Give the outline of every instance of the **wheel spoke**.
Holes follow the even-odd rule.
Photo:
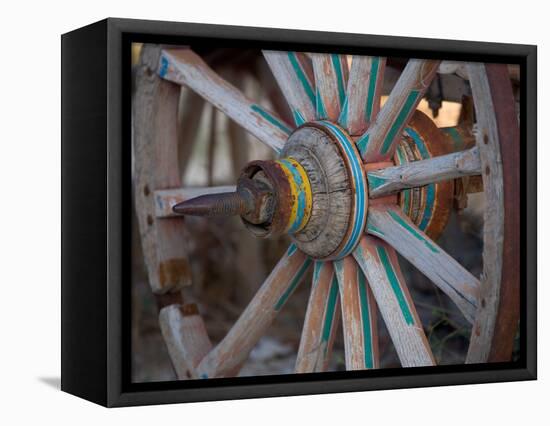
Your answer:
[[[466,63],[462,61],[441,61],[441,62],[438,68],[438,74],[455,74],[459,76],[463,79],[468,80],[469,78],[468,73],[466,67]]]
[[[451,298],[469,322],[473,322],[478,301],[479,281],[469,272],[435,243],[395,206],[383,205],[369,206],[369,214],[367,226],[368,232],[384,240],[415,266],[446,294]]]
[[[193,378],[198,380],[199,376],[195,367],[200,361],[211,349],[212,345],[208,336],[204,322],[197,309],[196,304],[182,305],[174,304],[162,308],[159,314],[159,322],[162,334],[166,344],[170,357],[178,378],[182,380]]]
[[[262,142],[279,153],[292,129],[274,114],[250,100],[240,91],[217,74],[197,55],[190,49],[169,49],[162,51],[160,60],[159,75],[164,79],[187,86],[239,124]]]
[[[365,161],[370,162],[384,161],[392,157],[402,132],[435,75],[440,61],[410,59],[389,96],[387,101],[373,123],[357,142],[360,151]]]
[[[342,315],[346,370],[359,370],[379,368],[379,357],[376,315],[376,308],[371,291],[368,287],[363,273],[358,267],[352,256],[346,256],[343,260],[335,261],[334,266],[339,285],[342,308]]]
[[[364,235],[353,255],[367,279],[397,352],[398,356],[403,367],[428,366],[436,364],[421,323],[405,283],[400,269],[395,251],[380,239]]]
[[[235,192],[236,188],[235,186],[213,186],[209,187],[197,187],[179,188],[164,190],[158,190],[154,192],[155,217],[160,218],[175,217],[182,216],[175,214],[172,210],[173,206],[184,201],[200,196],[210,194],[231,192]]]
[[[197,368],[202,378],[215,377],[224,377],[231,373],[246,360],[250,352],[265,332],[300,282],[312,261],[307,257],[292,244],[263,284],[224,339],[210,352],[203,359]]]
[[[440,156],[429,159],[416,161],[409,163],[377,170],[372,170],[367,172],[367,176],[369,184],[369,197],[374,198],[381,197],[395,193],[403,189],[418,187],[437,182],[469,176],[481,174],[481,166],[478,149],[475,147],[465,151]]]
[[[345,55],[312,53],[311,55],[315,79],[316,97],[316,117],[319,119],[327,119],[333,121],[338,119],[346,98],[346,90],[348,75],[348,67]]]
[[[292,112],[296,125],[300,125],[307,121],[311,121],[315,119],[315,92],[314,77],[310,60],[304,53],[294,52],[270,51],[263,51],[264,56],[288,103]]]
[[[384,76],[386,58],[379,57],[359,56],[353,56],[347,87],[347,91],[346,100],[339,119],[339,124],[346,128],[349,134],[353,136],[358,136],[362,134],[367,130],[369,123],[375,119],[378,114],[380,107],[380,99]]]
[[[298,352],[295,371],[299,373],[322,372],[327,370],[330,357],[340,315],[340,303],[337,283],[331,262],[316,261],[314,267],[312,286]]]

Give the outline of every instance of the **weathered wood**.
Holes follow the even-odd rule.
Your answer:
[[[461,61],[442,61],[440,66],[438,69],[438,73],[443,74],[455,74],[466,80],[469,80],[468,63]],[[520,69],[519,65],[515,64],[506,65],[507,69],[507,78],[514,81],[519,82],[520,78]]]
[[[353,254],[353,255],[366,277],[389,333],[403,367],[430,366],[436,364],[421,323],[401,272],[395,251],[380,239],[364,235]]]
[[[337,282],[334,273],[332,262],[327,262],[315,261],[311,290],[299,347],[295,369],[296,373],[322,372],[327,370],[340,316],[340,301]]]
[[[181,202],[203,195],[217,193],[235,192],[237,186],[213,186],[211,187],[198,187],[176,188],[172,189],[155,191],[153,196],[154,200],[154,213],[157,218],[181,217],[172,211],[173,206]]]
[[[494,339],[496,321],[498,316],[501,291],[501,282],[508,278],[503,276],[503,258],[505,243],[504,239],[506,214],[514,215],[513,211],[517,209],[518,200],[508,200],[510,211],[505,210],[504,199],[509,195],[503,191],[503,175],[500,138],[506,136],[499,133],[499,124],[497,119],[496,110],[498,106],[494,104],[492,90],[485,64],[472,63],[467,66],[476,112],[478,130],[477,135],[477,145],[479,149],[483,172],[482,177],[485,196],[485,204],[483,238],[484,245],[483,254],[483,271],[480,290],[480,303],[472,331],[466,363],[483,363],[488,361]],[[516,262],[507,272],[513,275],[513,285],[517,286],[518,276],[512,271],[518,267]],[[518,143],[519,135],[516,128],[511,143]],[[510,174],[517,168],[517,163],[510,166]],[[513,323],[507,322],[507,327],[516,327]],[[515,245],[517,241],[510,241],[505,244]],[[509,252],[508,259],[515,254]],[[513,114],[508,119],[513,121]],[[520,224],[516,221],[516,227]],[[515,230],[516,240],[518,236]]]
[[[169,354],[178,379],[182,380],[191,379],[198,379],[199,377],[195,367],[200,361],[212,348],[203,320],[194,304],[186,305],[179,305],[175,304],[164,307],[159,314],[159,322],[162,334],[168,349]]]
[[[327,119],[335,122],[339,116],[346,99],[346,92],[348,73],[347,59],[344,55],[313,53],[311,55],[315,79],[316,97],[316,117],[319,119]]]
[[[445,293],[451,298],[469,322],[474,321],[479,295],[479,281],[424,233],[403,214],[400,209],[392,205],[370,206],[367,228],[368,233],[375,235],[389,244],[417,268]]]
[[[498,132],[503,174],[504,214],[504,241],[502,257],[502,269],[499,293],[498,310],[488,362],[506,362],[512,360],[515,339],[520,319],[520,286],[522,285],[519,269],[521,248],[520,229],[520,215],[521,209],[516,208],[521,200],[522,183],[520,177],[520,169],[517,165],[520,157],[520,143],[519,114],[510,78],[519,79],[519,66],[488,63],[485,66],[495,109],[495,114],[498,127]]]
[[[403,190],[399,195],[399,203],[403,211],[416,225],[434,240],[442,233],[448,222],[452,210],[454,179]],[[401,140],[396,150],[395,160],[398,165],[429,159],[448,154],[453,151],[447,151],[446,140],[443,134],[426,114],[416,110],[413,114],[403,133]]]
[[[188,251],[186,243],[187,238],[182,217],[163,220],[156,220],[154,199],[153,195],[155,190],[182,187],[178,162],[178,127],[177,114],[180,91],[179,86],[159,78],[156,73],[160,49],[151,45],[144,45],[136,74],[136,92],[133,105],[133,148],[135,169],[134,182],[136,211],[147,272],[152,290],[158,294],[175,291],[191,283],[190,269],[187,257]]]
[[[439,129],[445,136],[444,144],[445,143],[447,152],[456,152],[465,150],[475,146],[475,137],[472,131],[472,124],[468,123],[464,123],[451,127],[443,127]],[[461,112],[465,117],[468,113],[464,110],[468,108],[466,100],[462,107]]]
[[[305,122],[314,120],[316,116],[316,104],[314,75],[310,60],[304,53],[296,52],[270,51],[263,51],[264,56],[280,88],[290,107],[295,122],[298,127]]]
[[[273,74],[266,61],[260,61],[256,65],[258,74],[257,78],[258,78],[259,87],[257,89],[262,95],[271,105],[272,110],[287,123],[293,123],[294,121],[290,108]]]
[[[495,108],[495,113],[498,129],[500,152],[503,173],[502,180],[504,199],[504,243],[502,251],[502,269],[499,293],[498,310],[488,362],[506,362],[512,359],[516,334],[519,328],[520,314],[520,267],[521,240],[520,235],[520,215],[521,209],[517,208],[523,186],[520,177],[520,169],[517,165],[517,160],[520,156],[520,147],[519,110],[510,78],[519,80],[519,65],[507,65],[491,63],[485,65]]]
[[[352,256],[347,256],[342,260],[334,262],[334,267],[337,277],[341,300],[346,370],[359,370],[379,368],[379,352],[376,313],[376,307],[372,293],[366,282],[365,276]]]
[[[368,130],[358,139],[357,144],[362,156],[366,162],[375,162],[382,161],[392,158],[404,128],[414,112],[418,104],[424,95],[436,73],[440,61],[410,59],[380,112]]]
[[[242,364],[258,341],[265,332],[300,282],[311,263],[310,259],[297,249],[295,245],[291,245],[285,254],[278,263],[234,325],[222,341],[200,362],[198,368],[201,378],[224,377],[233,373],[238,366]]]
[[[469,176],[481,174],[481,166],[478,149],[475,147],[468,150],[464,151],[413,162],[402,165],[369,171],[367,174],[369,185],[369,196],[372,198],[380,197],[399,192],[403,189],[418,187],[437,182]]]
[[[380,107],[380,99],[384,78],[386,58],[379,57],[359,56],[355,55],[352,59],[351,67],[348,80],[346,100],[338,121],[348,132],[351,136],[358,136],[363,134],[367,129],[371,121],[375,119],[378,114]]]
[[[331,255],[337,251],[349,227],[349,222],[352,215],[352,200],[353,194],[350,188],[351,184],[345,161],[339,151],[338,146],[323,129],[317,127],[305,126],[295,132],[289,139],[281,155],[295,158],[302,166],[308,175],[312,193],[312,212],[306,227],[293,236],[299,246],[306,252],[316,259],[325,258]]]
[[[456,74],[464,79],[468,79],[468,73],[466,63],[462,61],[441,61],[437,72],[441,74]]]
[[[242,92],[216,74],[199,56],[189,49],[166,49],[162,51],[158,73],[163,79],[187,86],[239,124],[262,142],[279,152],[291,131],[291,127],[275,115],[246,97]]]

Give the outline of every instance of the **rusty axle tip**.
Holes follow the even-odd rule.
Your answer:
[[[174,213],[185,215],[208,217],[227,217],[235,215],[244,215],[249,209],[245,200],[237,191],[228,193],[208,194],[193,198],[174,205],[172,209]]]

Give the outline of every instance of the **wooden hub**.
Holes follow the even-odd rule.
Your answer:
[[[268,183],[273,189],[275,202],[272,208],[273,212],[272,221],[260,224],[252,224],[244,220],[245,225],[256,235],[264,237],[285,232],[289,234],[299,249],[314,259],[340,259],[351,253],[356,246],[363,232],[366,222],[368,202],[368,191],[362,160],[353,140],[340,126],[327,121],[306,123],[291,134],[278,161],[256,161],[249,164],[242,173],[248,178],[259,179]]]
[[[224,216],[238,214],[247,228],[255,235],[263,238],[276,235],[288,234],[300,250],[312,258],[320,260],[339,260],[350,254],[358,244],[366,225],[368,212],[369,182],[374,195],[377,187],[377,178],[371,174],[367,180],[365,171],[427,159],[448,153],[449,145],[443,132],[436,127],[428,117],[417,111],[413,116],[397,148],[393,161],[364,164],[353,138],[337,124],[329,121],[317,121],[304,124],[290,135],[278,159],[274,161],[253,161],[245,167],[238,181],[237,191],[233,193],[204,195],[178,204],[173,209],[176,213],[206,216]],[[402,190],[398,197],[383,202],[398,202],[403,210],[418,227],[436,239],[447,223],[454,196],[453,181]]]
[[[452,207],[454,192],[454,180],[450,180],[431,184],[425,186],[404,190],[399,193],[398,201],[403,211],[420,229],[428,234],[433,239],[437,239],[447,224]],[[394,162],[398,165],[448,154],[452,151],[445,135],[428,116],[417,110],[413,115],[408,125],[405,129],[403,137],[396,150]]]
[[[328,121],[318,121],[304,124],[291,134],[280,155],[280,159],[275,161],[253,161],[244,169],[242,177],[260,182],[271,188],[274,201],[267,207],[269,220],[262,223],[252,223],[243,215],[243,222],[256,236],[265,237],[287,233],[302,252],[315,259],[324,260],[341,259],[352,252],[364,231],[368,212],[368,187],[364,169],[369,167],[363,163],[354,141],[340,126]],[[450,181],[402,191],[398,197],[398,203],[415,224],[433,238],[437,238],[447,224],[453,200],[454,182]],[[406,128],[394,158],[394,164],[402,164],[449,153],[445,136],[425,114],[417,111]]]

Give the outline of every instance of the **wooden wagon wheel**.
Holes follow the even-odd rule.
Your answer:
[[[146,46],[142,54],[134,106],[135,198],[150,282],[161,303],[160,324],[179,378],[227,377],[236,375],[249,354],[311,266],[313,279],[296,365],[296,373],[326,371],[339,318],[343,325],[346,369],[353,370],[379,367],[376,308],[380,311],[403,367],[435,365],[435,360],[399,266],[396,253],[401,254],[441,289],[456,305],[473,327],[466,363],[509,359],[518,319],[518,217],[514,205],[519,199],[516,159],[519,137],[508,73],[505,65],[467,64],[467,70],[477,114],[475,147],[463,137],[469,129],[439,129],[416,108],[440,67],[440,61],[410,59],[382,108],[379,103],[386,58],[353,56],[349,71],[344,55],[264,51],[264,55],[293,113],[294,127],[244,96],[241,92],[218,76],[191,50]],[[183,223],[180,214],[213,215],[239,214],[246,228],[260,238],[288,233],[293,242],[224,339],[213,347],[195,305],[184,304],[180,292],[189,282]],[[176,162],[178,87],[184,84],[278,153],[277,161],[253,161],[244,168],[235,188],[210,188],[187,190],[180,186]],[[478,280],[433,241],[445,226],[458,178],[481,175],[487,204],[484,219],[484,271]]]

